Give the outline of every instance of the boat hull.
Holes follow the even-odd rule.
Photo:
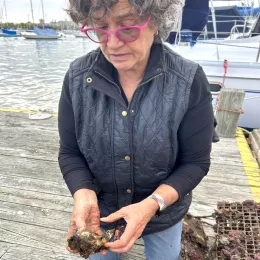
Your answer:
[[[61,36],[53,36],[37,35],[21,35],[26,39],[30,39],[34,40],[32,39],[43,40],[56,40],[61,38]]]
[[[11,38],[17,37],[21,37],[21,35],[12,35],[8,34],[0,33],[0,37],[9,37],[7,38],[13,37]]]
[[[259,113],[260,107],[260,63],[234,62],[229,62],[226,76],[224,81],[224,71],[223,62],[209,61],[203,61],[197,60],[196,62],[200,64],[203,68],[209,81],[212,82],[217,82],[224,83],[224,88],[229,88],[240,89],[245,90],[245,94],[246,93],[242,108],[244,114],[241,114],[239,122],[239,127],[252,128],[260,128],[260,117]]]
[[[204,55],[203,52],[203,48],[201,51],[201,46],[192,48],[187,46],[175,47],[167,43],[165,44],[174,50],[176,52],[188,59],[195,61],[203,67],[209,82],[215,82],[224,83],[224,87],[245,90],[245,98],[242,109],[245,113],[240,116],[239,125],[240,127],[251,128],[260,128],[260,117],[259,113],[260,107],[260,62],[255,62],[256,50],[249,48],[247,49],[239,48],[229,52],[224,53],[220,51],[220,62],[216,58],[216,46],[212,45],[213,46],[206,45],[206,50],[204,47]],[[224,79],[224,60],[227,59],[227,72]],[[215,104],[217,93],[213,93],[213,107]],[[214,57],[211,56],[207,56],[207,50],[212,53]]]
[[[77,35],[74,37],[79,38],[89,38],[85,35]]]

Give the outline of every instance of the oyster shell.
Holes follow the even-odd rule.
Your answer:
[[[103,235],[99,235],[93,232],[86,230],[80,232],[76,232],[72,237],[68,239],[68,244],[70,248],[71,249],[79,252],[80,256],[84,257],[86,259],[92,254],[94,254],[107,249],[104,245],[112,238],[114,234],[114,230],[110,230],[106,231]]]

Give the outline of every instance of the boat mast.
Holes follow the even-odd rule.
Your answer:
[[[7,12],[6,1],[4,0],[3,4],[4,4],[5,15],[6,17],[6,23],[8,19],[7,18]]]
[[[30,0],[31,7],[31,11],[33,23],[34,25],[34,16],[33,9],[32,0]]]
[[[211,9],[212,19],[214,31],[216,42],[216,44],[217,58],[219,62],[219,52],[217,36],[217,29],[216,20],[215,11],[214,7],[213,0],[211,0]]]
[[[43,25],[45,23],[45,19],[44,10],[43,0],[41,0],[42,9],[43,21]]]

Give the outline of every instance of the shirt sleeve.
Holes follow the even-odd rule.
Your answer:
[[[64,179],[72,195],[79,189],[88,189],[96,191],[96,186],[94,182],[94,179],[84,157],[80,151],[78,145],[75,132],[75,123],[74,116],[71,99],[69,91],[69,73],[67,72],[64,79],[60,100],[59,104],[58,119],[58,125],[60,140],[60,144],[59,155],[58,159],[60,168]]]
[[[171,175],[163,183],[171,186],[178,192],[180,199],[181,199],[188,194],[200,183],[204,176],[208,173],[210,165],[210,155],[212,144],[212,139],[214,128],[214,118],[212,104],[212,96],[210,91],[210,87],[203,69],[199,66],[195,75],[191,88],[189,106],[187,111],[182,121],[178,131],[178,152],[177,165]]]

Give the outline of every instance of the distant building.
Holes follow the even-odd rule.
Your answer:
[[[54,20],[50,22],[49,25],[54,27],[58,27],[62,29],[60,30],[76,29],[80,26],[77,26],[74,22],[66,20],[64,21],[58,21]]]

